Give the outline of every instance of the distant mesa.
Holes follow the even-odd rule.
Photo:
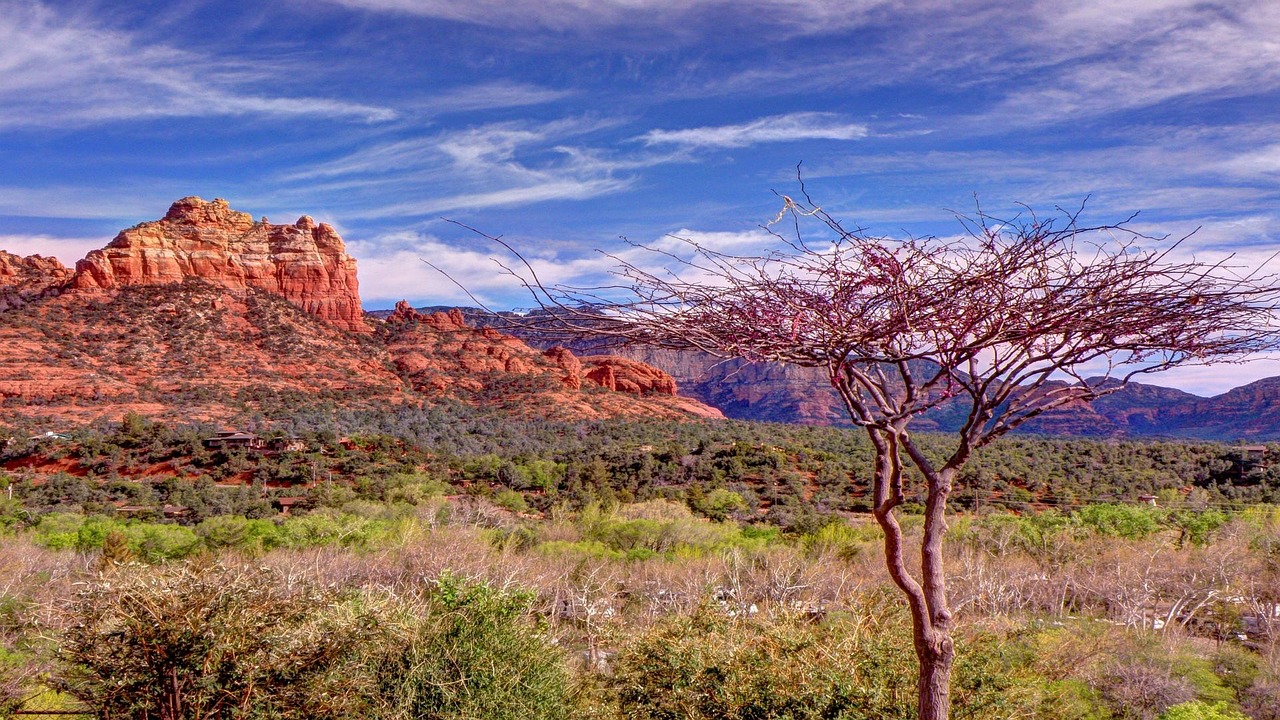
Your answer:
[[[162,220],[142,223],[119,233],[106,248],[93,251],[77,263],[72,286],[81,290],[108,290],[126,286],[167,284],[197,277],[233,290],[251,287],[280,295],[301,309],[342,329],[363,333],[371,331],[364,319],[359,295],[355,259],[346,253],[343,240],[331,226],[304,216],[291,226],[253,220],[251,215],[231,209],[223,198],[207,202],[198,197],[185,197],[174,203]]]

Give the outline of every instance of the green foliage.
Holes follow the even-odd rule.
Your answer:
[[[628,643],[617,658],[612,683],[620,716],[630,719],[667,719],[842,718],[847,720],[910,717],[915,714],[915,660],[903,614],[889,608],[877,608],[868,616],[841,615],[817,624],[792,616],[762,619],[731,618],[707,606],[693,615],[668,618]],[[1017,677],[991,660],[994,655],[989,639],[977,639],[960,649],[954,690],[955,717],[1000,719],[1028,709],[1011,690]]]
[[[1100,535],[1129,539],[1141,539],[1154,534],[1160,530],[1165,513],[1157,508],[1114,504],[1102,504],[1083,507],[1076,511],[1074,518],[1084,527]]]
[[[837,520],[826,524],[816,531],[804,535],[800,538],[802,546],[810,556],[816,557],[828,553],[844,559],[850,560],[871,549],[878,549],[883,537],[882,531],[875,525],[866,525],[854,526],[842,521]]]
[[[42,518],[35,530],[35,542],[51,549],[72,549],[84,552],[101,549],[109,536],[117,536],[115,542],[119,546],[121,536],[131,556],[149,562],[183,558],[200,549],[200,538],[189,528],[175,525],[121,520],[100,516],[85,516],[67,513],[53,513]]]
[[[257,555],[285,544],[287,540],[286,535],[276,523],[268,520],[245,518],[241,516],[214,516],[206,519],[196,526],[195,532],[201,539],[205,547],[212,550],[231,549],[253,555]]]
[[[695,502],[690,503],[693,510],[715,521],[723,521],[738,513],[749,510],[741,494],[722,488],[717,488],[703,495]]]
[[[1169,708],[1158,716],[1158,720],[1249,720],[1246,716],[1225,702],[1209,703],[1197,700],[1176,705]]]
[[[493,499],[495,504],[506,509],[516,513],[528,513],[529,507],[522,494],[514,490],[502,490],[495,494]]]
[[[1193,545],[1202,547],[1208,544],[1211,534],[1226,524],[1229,518],[1227,514],[1213,510],[1191,511],[1182,510],[1174,512],[1169,515],[1169,522],[1180,531],[1179,543],[1188,542]]]
[[[56,685],[82,702],[100,717],[174,718],[251,717],[300,718],[344,717],[346,708],[338,677],[329,674],[358,642],[368,639],[365,623],[340,613],[322,614],[337,600],[329,593],[292,582],[287,589],[265,570],[219,566],[200,568],[183,564],[161,568],[127,567],[77,593],[68,611],[73,619],[61,639]]]
[[[8,498],[9,497],[0,494],[0,537],[8,536],[27,526],[31,521],[31,515],[21,501]],[[0,485],[7,485],[3,477],[0,477]],[[0,488],[1,493],[4,488]]]
[[[302,548],[325,546],[338,546],[352,548],[370,548],[392,538],[398,526],[397,522],[382,518],[372,518],[362,514],[330,508],[321,508],[308,514],[288,517],[278,528],[280,545],[285,547]]]
[[[1219,646],[1212,659],[1214,673],[1220,678],[1222,683],[1238,695],[1252,687],[1262,676],[1261,658],[1256,654],[1236,644],[1230,643]]]
[[[485,584],[469,583],[447,574],[440,576],[426,601],[425,615],[409,612],[394,621],[384,654],[370,663],[376,691],[370,717],[387,720],[418,719],[554,720],[569,716],[569,677],[561,657],[531,613],[532,595],[525,592],[499,590]]]
[[[613,511],[604,511],[595,506],[586,507],[579,515],[578,524],[586,541],[596,543],[632,559],[645,559],[657,555],[669,557],[692,557],[731,547],[752,548],[764,547],[769,540],[759,532],[748,536],[734,523],[717,523],[694,517],[686,506],[667,501],[652,500],[646,502],[623,506]]]

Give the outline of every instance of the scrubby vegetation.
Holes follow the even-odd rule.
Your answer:
[[[735,423],[503,423],[435,407],[378,414],[303,412],[288,423],[252,427],[261,435],[299,436],[304,451],[266,453],[204,448],[213,427],[169,427],[135,416],[50,437],[21,427],[3,433],[0,528],[0,718],[16,709],[86,709],[100,717],[203,718],[861,718],[912,717],[914,657],[899,600],[887,590],[878,529],[859,513],[866,447],[849,431]],[[1271,459],[1212,444],[1120,443],[1011,438],[983,452],[960,495],[963,509],[952,518],[948,561],[962,630],[954,693],[957,718],[1278,718],[1280,705],[1280,519]],[[919,532],[919,517],[906,514],[907,532]]]

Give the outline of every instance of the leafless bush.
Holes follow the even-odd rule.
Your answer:
[[[1195,699],[1195,690],[1188,681],[1174,674],[1170,667],[1144,662],[1126,662],[1115,662],[1107,668],[1099,682],[1099,689],[1119,711],[1121,717],[1139,720],[1151,720],[1168,707]]]

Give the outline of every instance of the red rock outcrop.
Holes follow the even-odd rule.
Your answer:
[[[387,348],[397,368],[408,377],[415,389],[430,393],[441,392],[455,387],[465,390],[480,390],[484,385],[477,377],[486,374],[500,374],[514,376],[548,375],[555,367],[539,353],[517,339],[489,329],[478,329],[468,326],[461,310],[423,314],[402,300],[386,321],[390,334],[387,340]]]
[[[196,196],[176,201],[162,220],[139,224],[120,233],[106,248],[94,251],[77,263],[72,286],[82,290],[107,289],[136,285],[159,285],[179,282],[193,276],[234,290],[252,287],[280,295],[299,308],[348,331],[368,332],[358,291],[355,259],[346,253],[343,241],[332,227],[305,216],[292,225],[277,225],[231,209],[225,200],[204,201]]]
[[[394,366],[412,388],[429,396],[451,395],[522,417],[533,416],[556,419],[599,419],[608,417],[641,416],[660,418],[724,418],[720,412],[695,400],[675,396],[675,383],[669,375],[643,363],[610,356],[593,357],[586,364],[567,349],[556,347],[540,352],[520,340],[495,329],[470,327],[461,310],[423,314],[402,300],[385,319],[385,334],[379,332]],[[584,378],[618,392],[601,392],[592,385],[584,386]]]
[[[557,345],[544,351],[544,355],[565,372],[562,381],[566,387],[575,390],[580,389],[583,375],[581,362],[571,351]]]
[[[581,359],[585,369],[585,378],[607,389],[637,395],[657,394],[675,396],[677,390],[675,380],[665,372],[645,363],[617,356],[589,356]]]
[[[34,255],[23,257],[0,250],[0,312],[20,307],[55,292],[72,277],[72,271],[61,264],[56,258]]]

